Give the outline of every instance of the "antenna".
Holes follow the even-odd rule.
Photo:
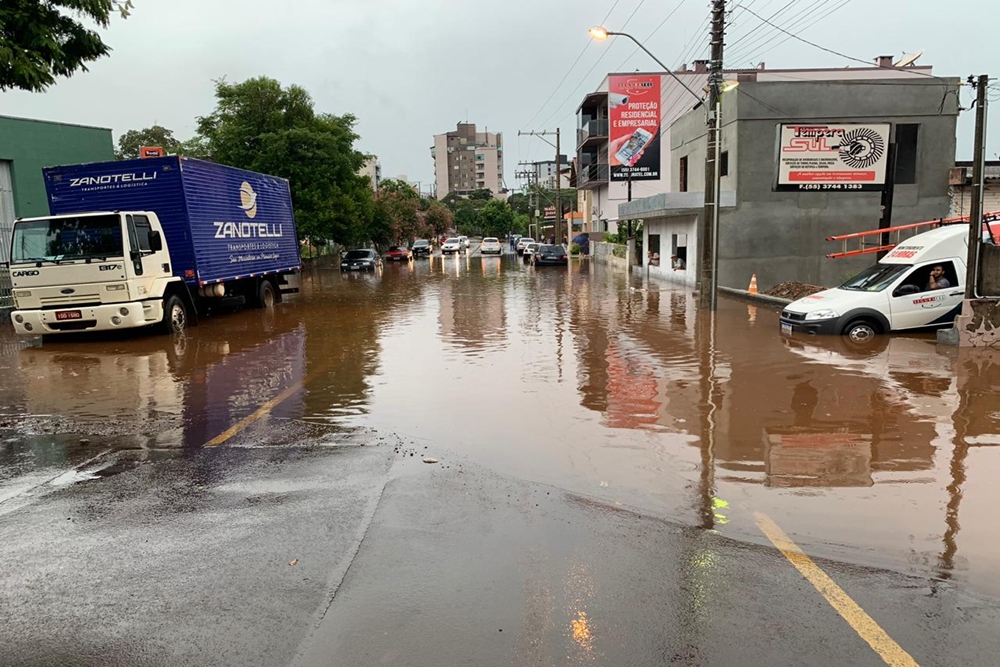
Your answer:
[[[914,64],[919,57],[923,54],[922,50],[916,52],[905,54],[902,59],[895,63],[893,66],[898,68],[910,66]]]

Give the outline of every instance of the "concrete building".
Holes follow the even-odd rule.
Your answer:
[[[503,179],[503,156],[502,133],[477,132],[476,124],[459,122],[455,131],[435,136],[431,154],[434,162],[436,194],[439,199],[452,192],[464,196],[477,189],[488,189],[498,198],[503,196],[506,191]]]
[[[556,185],[556,169],[557,165],[555,160],[549,160],[545,161],[532,162],[533,182],[546,189],[554,189]],[[570,178],[569,174],[570,166],[570,162],[566,156],[561,156],[561,168],[562,174],[560,182],[560,187],[565,189],[570,187]]]
[[[742,82],[738,88],[722,95],[721,181],[722,199],[718,240],[719,285],[745,289],[754,273],[762,290],[789,280],[828,286],[837,285],[874,261],[874,254],[828,260],[825,255],[843,249],[824,240],[830,236],[880,228],[883,186],[855,184],[833,187],[781,185],[778,169],[790,154],[781,137],[781,128],[810,129],[845,123],[866,128],[881,127],[887,133],[878,152],[882,159],[895,152],[895,181],[891,224],[897,225],[949,215],[949,175],[954,166],[959,80],[910,76],[903,78],[872,80]],[[702,213],[706,136],[705,113],[699,107],[673,123],[669,136],[669,172],[674,192],[646,197],[619,206],[619,216],[644,221],[643,248],[660,255],[660,265],[647,266],[650,276],[695,284],[699,254],[696,241]],[[830,154],[841,155],[836,146],[825,146],[797,154],[814,161]],[[668,257],[676,254],[686,259],[686,270],[673,271]],[[829,141],[844,141],[842,134]]]
[[[9,261],[9,245],[13,219],[20,217],[42,216],[49,214],[42,171],[43,167],[90,162],[115,160],[112,129],[51,122],[29,119],[0,116],[0,264]],[[5,269],[0,269],[0,308],[10,307],[11,303],[9,278]]]
[[[950,215],[955,216],[970,215],[973,170],[971,161],[955,162],[955,168],[952,173],[951,184],[951,195],[952,201]],[[1000,160],[996,161],[987,161],[984,177],[983,208],[984,213],[1000,211]]]
[[[633,179],[631,186],[633,199],[677,191],[674,167],[670,162],[671,126],[697,103],[693,95],[667,73],[608,73],[594,92],[586,95],[577,110],[577,150],[578,170],[576,186],[582,190],[581,201],[587,231],[617,231],[618,204],[628,201],[629,184],[624,175],[619,173],[613,178],[610,162],[616,151],[610,151],[612,109],[619,97],[610,93],[613,81],[653,79],[659,91],[659,133],[646,148],[645,152],[659,154],[659,178]],[[755,70],[725,70],[724,79],[745,82],[777,82],[903,79],[926,79],[933,69],[929,66],[894,67],[892,57],[881,56],[875,60],[875,66],[821,69],[767,69],[763,63]],[[708,78],[708,61],[695,61],[690,69],[686,64],[673,73],[688,88],[701,97]],[[697,183],[691,176],[686,181]]]
[[[359,175],[368,177],[374,191],[378,192],[380,184],[382,180],[382,172],[380,163],[378,157],[373,155],[367,158],[363,167],[359,172]]]

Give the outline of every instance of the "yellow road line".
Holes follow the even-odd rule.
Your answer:
[[[827,601],[888,665],[895,667],[919,667],[917,662],[901,647],[841,588],[800,549],[769,516],[758,512],[755,517],[758,527],[794,566],[819,592]]]
[[[213,447],[224,443],[252,424],[268,414],[277,406],[301,390],[314,379],[326,370],[326,365],[308,376],[301,381],[294,384],[264,404],[253,413],[238,422],[205,444],[204,447]]]

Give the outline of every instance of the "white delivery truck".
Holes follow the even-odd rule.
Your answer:
[[[50,216],[16,220],[13,226],[10,263],[15,309],[10,316],[16,332],[21,335],[100,331],[155,326],[166,332],[180,333],[196,318],[220,307],[246,304],[268,308],[284,293],[297,291],[295,279],[301,265],[289,185],[284,179],[178,156],[64,166],[44,169]]]
[[[795,333],[845,335],[856,343],[865,343],[878,334],[894,331],[929,329],[951,326],[959,313],[964,299],[969,227],[959,224],[940,227],[914,236],[893,248],[881,261],[858,274],[839,287],[823,291],[797,300],[785,307],[780,317],[781,334],[788,335]],[[995,223],[992,234],[1000,233],[1000,223]]]

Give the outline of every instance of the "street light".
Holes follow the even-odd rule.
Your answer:
[[[721,81],[721,68],[710,73],[708,87],[710,107],[708,142],[706,153],[706,178],[712,177],[713,191],[710,195],[706,182],[704,221],[699,230],[699,252],[702,258],[700,263],[698,284],[702,294],[701,302],[714,311],[716,307],[716,300],[718,284],[717,270],[718,260],[718,240],[721,176],[720,166],[721,138],[721,94],[740,85],[735,81]],[[705,100],[689,87],[639,41],[628,33],[610,31],[602,26],[595,26],[588,31],[595,40],[604,41],[610,36],[622,36],[629,39],[648,55],[667,73],[700,103]],[[706,243],[708,228],[712,230],[711,243]],[[706,251],[710,245],[711,254],[706,259]]]

